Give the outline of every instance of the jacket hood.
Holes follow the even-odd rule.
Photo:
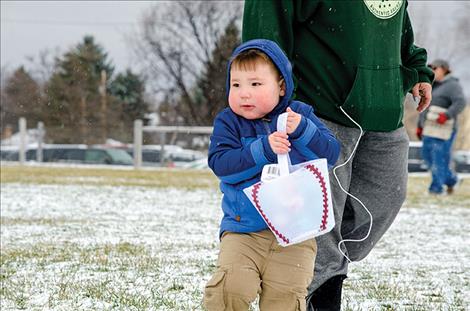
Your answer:
[[[237,47],[232,54],[228,63],[227,68],[226,93],[228,99],[230,89],[230,72],[232,61],[237,55],[246,50],[255,49],[262,51],[271,59],[280,72],[284,79],[286,88],[284,96],[280,98],[278,105],[267,116],[284,112],[288,106],[294,90],[294,84],[292,74],[292,67],[290,62],[281,48],[273,41],[262,39],[254,39],[246,42]]]

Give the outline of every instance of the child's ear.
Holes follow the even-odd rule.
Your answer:
[[[282,79],[279,81],[280,85],[280,96],[284,96],[286,91],[286,88],[285,84],[284,79]]]

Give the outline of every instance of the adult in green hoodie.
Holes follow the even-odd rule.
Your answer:
[[[419,101],[417,110],[421,112],[430,104],[432,72],[426,65],[427,55],[425,50],[414,45],[414,38],[405,0],[374,0],[352,1],[324,0],[245,0],[242,35],[244,41],[256,38],[266,38],[277,42],[284,50],[292,62],[296,83],[296,98],[312,105],[316,113],[334,133],[341,143],[340,165],[331,178],[335,211],[336,227],[332,232],[317,238],[318,252],[315,264],[315,277],[309,288],[309,309],[314,310],[340,310],[342,281],[347,275],[348,259],[355,261],[364,259],[392,223],[406,197],[408,137],[402,123],[404,97],[409,90]],[[372,215],[356,200],[342,191],[341,187],[362,201]],[[360,242],[342,241],[346,240],[363,240]]]

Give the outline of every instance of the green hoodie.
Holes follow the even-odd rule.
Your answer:
[[[292,62],[297,85],[296,98],[312,105],[317,115],[331,121],[350,127],[356,126],[339,110],[340,106],[366,130],[377,131],[391,131],[402,126],[404,95],[418,82],[431,82],[434,74],[426,65],[427,55],[425,50],[414,45],[413,32],[406,8],[408,2],[401,0],[276,0],[268,1],[246,0],[243,21],[243,41],[258,38],[266,38],[277,42],[284,50]]]

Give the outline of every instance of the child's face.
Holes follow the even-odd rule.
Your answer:
[[[274,109],[278,103],[281,96],[285,95],[284,84],[280,80],[274,69],[267,64],[263,63],[257,63],[255,69],[246,71],[238,68],[231,68],[230,73],[230,78],[229,105],[233,112],[247,119],[258,119],[263,117]]]

